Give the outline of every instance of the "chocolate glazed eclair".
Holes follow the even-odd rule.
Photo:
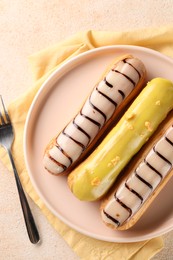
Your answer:
[[[109,67],[104,74],[101,79],[96,85],[82,107],[78,113],[57,136],[52,139],[45,150],[43,161],[44,166],[47,171],[55,175],[67,174],[73,169],[85,158],[108,129],[112,123],[116,123],[130,102],[141,90],[145,84],[146,76],[146,71],[142,62],[138,59],[130,55],[126,55],[116,59]]]

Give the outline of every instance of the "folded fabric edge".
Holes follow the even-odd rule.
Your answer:
[[[65,62],[77,55],[86,51],[89,50],[87,45],[84,43],[80,43],[78,44],[74,44],[67,46],[61,46],[57,47],[55,46],[49,49],[46,49],[28,57],[28,60],[30,65],[34,80],[36,81],[51,71],[56,69],[60,66]]]
[[[104,46],[117,45],[133,45],[144,46],[158,51],[162,50],[161,45],[167,44],[173,40],[173,25],[156,28],[145,28],[126,31],[98,31],[94,30],[82,31],[75,34],[71,36],[66,39],[61,41],[30,56],[29,60],[35,80],[41,77],[44,73],[46,71],[60,63],[66,58],[70,48],[78,49],[80,46],[85,45],[87,51],[88,50]],[[173,56],[169,49],[165,51],[165,55]],[[62,51],[63,55],[62,56],[58,50]],[[50,56],[52,61],[50,63]],[[66,51],[66,55],[64,55]],[[54,56],[53,61],[52,60]]]
[[[161,237],[157,237],[150,240],[133,255],[128,259],[131,260],[149,260],[151,259],[163,249],[164,245],[163,238]]]

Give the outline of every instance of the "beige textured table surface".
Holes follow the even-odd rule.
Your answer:
[[[36,0],[0,0],[0,84],[0,94],[2,94],[7,104],[12,100],[28,89],[32,84],[31,72],[29,68],[27,57],[33,53],[60,41],[81,30],[128,30],[152,26],[173,25],[173,0],[148,0],[144,1],[138,0],[94,0]],[[27,260],[34,259],[59,259],[74,260],[78,258],[59,235],[50,225],[31,200],[30,204],[34,215],[39,228],[42,239],[42,246],[34,246],[29,243],[25,230],[23,219],[19,203],[14,180],[13,175],[8,172],[4,166],[0,162],[0,260],[17,259],[23,259]],[[173,232],[164,236],[165,244],[164,250],[157,255],[154,259],[173,259]]]

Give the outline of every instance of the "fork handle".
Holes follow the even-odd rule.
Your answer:
[[[40,240],[39,234],[37,228],[32,214],[27,200],[23,189],[19,178],[15,164],[10,150],[8,150],[9,157],[13,168],[14,173],[19,195],[20,201],[21,204],[24,217],[27,230],[29,238],[31,242],[31,243],[35,244],[39,242]]]

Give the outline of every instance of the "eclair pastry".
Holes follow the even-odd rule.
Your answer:
[[[156,134],[155,139],[150,142],[149,147],[145,148],[137,157],[133,166],[129,166],[125,171],[123,179],[116,185],[113,191],[110,196],[103,201],[101,207],[101,212],[102,220],[110,227],[116,229],[124,230],[129,228],[135,224],[146,210],[154,199],[163,188],[172,175],[173,173],[173,112],[169,115],[169,120],[161,127],[160,131]]]
[[[171,81],[161,78],[152,79],[141,92],[120,120],[104,139],[91,155],[69,174],[68,179],[68,183],[71,190],[78,199],[86,201],[92,201],[97,200],[103,197],[113,185],[117,177],[130,160],[140,149],[146,143],[162,121],[166,118],[167,114],[173,109],[173,84]]]
[[[47,171],[55,175],[57,175],[70,172],[77,164],[79,164],[86,155],[93,147],[99,139],[113,122],[116,122],[128,104],[141,90],[145,82],[146,76],[146,71],[142,62],[138,59],[130,55],[126,55],[115,60],[113,64],[106,71],[100,81],[96,85],[82,107],[78,113],[65,127],[58,135],[51,140],[45,150],[43,161],[44,166]]]

